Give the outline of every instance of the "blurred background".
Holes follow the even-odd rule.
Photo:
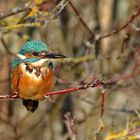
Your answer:
[[[92,81],[95,77],[107,80],[112,79],[119,75],[121,79],[106,87],[98,88],[90,88],[60,95],[53,96],[55,102],[51,102],[47,99],[42,101],[37,111],[33,113],[27,112],[20,99],[0,99],[0,140],[82,140],[94,140],[98,139],[102,140],[125,139],[140,139],[139,135],[140,125],[140,117],[139,110],[140,104],[139,100],[140,96],[140,79],[139,75],[140,53],[140,2],[137,0],[74,0],[69,1],[65,0],[9,0],[0,0],[0,95],[7,95],[11,94],[10,79],[10,64],[25,42],[29,40],[40,40],[46,43],[52,51],[58,52],[70,57],[70,59],[53,62],[55,63],[56,84],[53,91],[74,87]],[[102,99],[104,91],[105,93],[104,106]],[[104,113],[101,115],[102,109]]]

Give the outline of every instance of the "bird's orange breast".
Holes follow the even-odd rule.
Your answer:
[[[48,92],[53,88],[54,82],[54,74],[53,70],[45,66],[43,66],[39,68],[31,68],[28,66],[24,64],[20,64],[18,67],[18,68],[13,69],[12,74],[12,88],[13,92],[17,92],[17,93],[20,97],[20,98],[36,100],[42,100],[44,98],[44,94]]]

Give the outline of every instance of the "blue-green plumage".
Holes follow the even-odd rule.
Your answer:
[[[31,41],[29,41],[25,43],[23,47],[19,53],[23,55],[29,52],[29,53],[38,52],[44,51],[48,51],[48,48],[46,44],[40,41],[35,41],[37,40],[33,41],[35,40]]]
[[[38,52],[46,51],[47,53],[48,49],[48,48],[46,44],[40,41],[33,40],[31,41],[26,42],[20,51],[19,54],[24,55],[27,53],[31,53]],[[34,58],[26,58],[21,60],[20,58],[15,58],[12,62],[11,67],[12,69],[16,67],[17,66],[22,63],[26,63],[30,62],[33,63],[31,62],[36,62],[40,60],[40,58],[32,57]]]
[[[15,61],[14,59],[11,65],[12,70],[14,68],[20,64],[22,63],[26,63],[30,62],[31,63],[36,62],[42,59],[38,58],[26,58],[22,60],[19,58],[15,58]]]

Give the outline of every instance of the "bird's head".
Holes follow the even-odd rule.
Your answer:
[[[48,58],[52,59],[61,58],[66,58],[66,56],[52,52],[48,49],[48,46],[44,43],[40,41],[30,41],[26,43],[25,43],[23,47],[22,48],[19,53],[19,57],[22,56],[20,57],[25,56],[27,58],[41,58],[39,59],[44,58]]]
[[[13,61],[12,67],[14,67],[19,64],[22,63],[31,63],[39,61],[42,59],[52,59],[67,58],[66,56],[52,52],[48,49],[48,46],[44,43],[40,41],[32,40],[33,41],[29,41],[25,43],[23,47],[22,47],[20,51],[17,55],[17,59],[16,59],[14,63]]]

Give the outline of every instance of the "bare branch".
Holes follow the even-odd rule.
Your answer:
[[[134,12],[127,22],[123,25],[119,27],[115,30],[114,30],[111,32],[104,35],[99,36],[96,40],[100,40],[111,36],[114,35],[123,30],[127,28],[125,27],[128,27],[135,19],[139,17],[140,13],[140,7],[137,7],[136,11]]]
[[[7,17],[17,14],[23,12],[27,10],[29,10],[29,6],[26,2],[26,4],[19,7],[14,8],[8,11],[2,12],[0,12],[0,20]]]
[[[70,112],[69,112],[64,115],[64,116],[66,120],[65,121],[66,126],[71,139],[72,140],[76,140],[76,131],[74,125],[74,121],[72,117]]]
[[[74,87],[67,89],[56,91],[49,92],[44,94],[44,96],[49,96],[59,94],[69,93],[74,92],[80,90],[91,88],[99,87],[103,86],[105,88],[109,88],[109,87],[114,85],[115,84],[120,80],[125,80],[129,79],[134,78],[139,75],[140,75],[140,71],[136,71],[138,72],[127,74],[129,75],[116,77],[114,79],[114,77],[106,81],[102,81],[104,80],[101,78],[94,78],[94,80],[88,83],[75,87]],[[2,95],[1,94],[0,99],[8,99],[15,98],[19,98],[17,94],[14,94],[10,95]]]
[[[79,12],[72,2],[69,0],[69,2],[68,0],[69,4],[75,13],[78,17],[80,21],[86,30],[90,33],[92,37],[91,37],[94,41],[95,37],[95,33],[89,28],[87,24],[84,20]]]

